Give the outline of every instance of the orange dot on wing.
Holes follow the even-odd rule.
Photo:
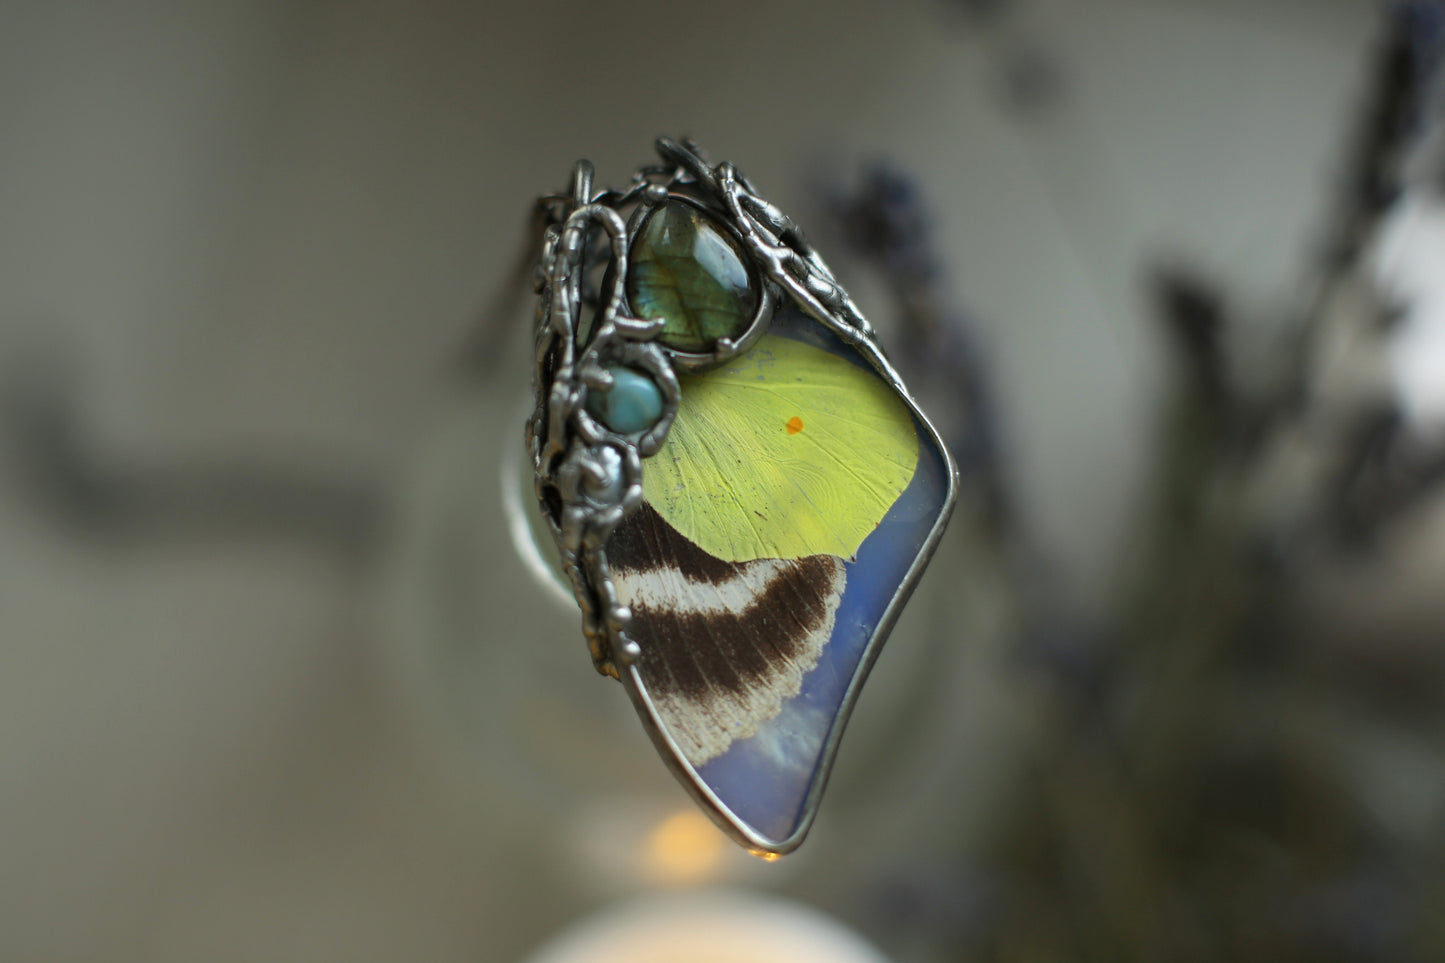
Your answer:
[[[788,420],[785,425],[788,435],[796,434],[802,431],[804,426],[801,418],[795,415]]]

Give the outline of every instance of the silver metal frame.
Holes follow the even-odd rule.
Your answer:
[[[622,681],[659,752],[689,792],[727,834],[758,855],[775,856],[795,850],[810,829],[844,728],[868,672],[943,533],[956,497],[957,474],[951,455],[886,358],[872,328],[791,219],[759,195],[743,175],[729,163],[709,164],[694,143],[661,138],[655,144],[663,163],[641,168],[627,189],[596,191],[591,162],[577,161],[569,193],[543,196],[538,203],[545,228],[537,271],[536,408],[527,425],[527,442],[536,476],[536,491],[583,615],[583,628],[597,670]],[[819,771],[805,800],[798,828],[784,841],[762,837],[731,812],[699,776],[668,735],[633,666],[642,651],[626,634],[632,613],[619,603],[607,562],[606,545],[615,527],[642,501],[642,460],[659,451],[677,411],[680,393],[675,370],[696,371],[721,364],[745,350],[766,331],[780,297],[785,297],[857,351],[901,399],[932,438],[945,463],[948,487],[942,512],[869,640],[823,748]],[[759,309],[746,333],[736,343],[720,342],[715,352],[703,355],[674,351],[655,342],[663,321],[633,317],[624,292],[631,243],[651,211],[667,200],[679,200],[705,210],[737,239],[760,286]],[[657,425],[639,434],[618,435],[586,412],[587,391],[609,387],[608,364],[623,362],[654,374],[663,393],[663,415]],[[588,279],[606,266],[598,291],[588,290]]]

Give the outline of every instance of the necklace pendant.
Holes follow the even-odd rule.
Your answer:
[[[780,855],[798,847],[810,827],[849,713],[877,653],[941,536],[955,498],[956,472],[947,450],[884,355],[870,327],[790,219],[758,195],[731,164],[707,164],[695,147],[664,139],[657,144],[662,163],[642,169],[626,191],[594,191],[590,163],[577,163],[571,193],[542,199],[546,228],[539,270],[535,408],[527,432],[539,499],[580,607],[586,637],[598,670],[622,682],[660,753],[695,799],[731,837],[759,855]]]

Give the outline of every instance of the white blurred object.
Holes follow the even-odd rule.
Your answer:
[[[887,963],[886,959],[857,935],[828,916],[790,902],[733,892],[721,891],[678,896],[648,898],[607,909],[572,926],[526,959],[525,963],[785,963]]]
[[[1382,226],[1373,269],[1382,294],[1405,310],[1388,346],[1388,362],[1400,408],[1414,430],[1433,435],[1445,432],[1445,199],[1420,193],[1404,199]]]

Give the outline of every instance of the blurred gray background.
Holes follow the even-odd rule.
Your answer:
[[[194,506],[150,512],[144,494],[44,506],[10,469],[0,479],[0,952],[5,960],[511,960],[606,892],[537,868],[533,850],[548,828],[511,833],[478,804],[478,754],[438,751],[379,608],[397,577],[408,490],[460,402],[454,360],[476,338],[479,313],[511,274],[531,197],[562,187],[576,157],[591,157],[604,184],[624,181],[661,133],[693,135],[806,225],[819,216],[818,181],[883,157],[913,174],[929,199],[951,286],[980,328],[1008,431],[1015,479],[1059,596],[1084,613],[1108,600],[1163,381],[1140,278],[1144,265],[1181,256],[1229,278],[1240,315],[1267,318],[1298,299],[1361,93],[1376,23],[1369,0],[1032,0],[995,16],[962,2],[654,3],[207,0],[118,4],[5,0],[0,26],[0,375],[34,395],[61,397],[74,419],[68,441],[99,474],[134,481],[210,465],[302,480],[302,524],[250,527],[243,498],[232,526],[179,523]],[[568,612],[553,643],[583,679],[591,671]],[[519,578],[505,531],[480,532],[500,578]],[[983,773],[1007,741],[963,736]],[[507,342],[506,378],[525,378],[526,337]],[[886,315],[884,296],[859,279],[864,311]],[[955,834],[974,832],[961,800]],[[520,432],[501,402],[491,416]]]

